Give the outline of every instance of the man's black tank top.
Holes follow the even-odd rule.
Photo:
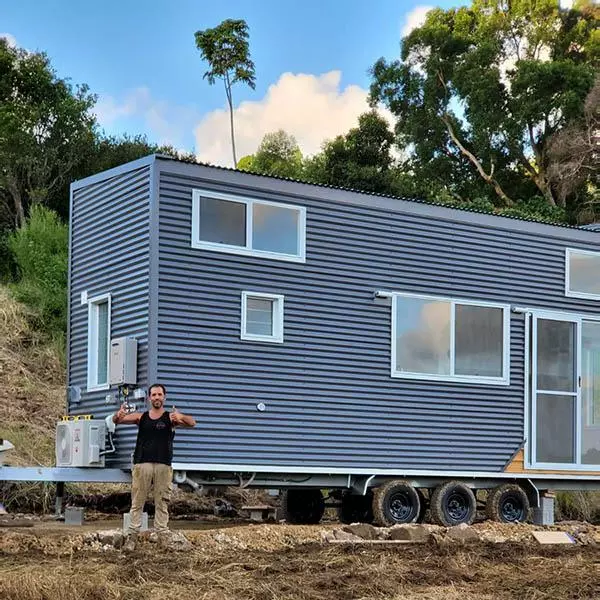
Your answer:
[[[170,413],[166,411],[157,419],[151,419],[148,412],[144,412],[140,420],[136,445],[133,460],[133,464],[146,463],[158,463],[171,465],[173,453],[173,446],[174,428],[170,419]]]

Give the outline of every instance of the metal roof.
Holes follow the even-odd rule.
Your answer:
[[[576,230],[585,229],[600,232],[600,223],[581,226],[577,226],[555,221],[522,216],[500,214],[470,207],[440,202],[434,202],[418,198],[396,196],[358,189],[313,182],[305,180],[247,171],[178,157],[158,153],[154,155],[160,159],[168,160],[221,170],[289,182],[336,190],[352,192],[370,196],[387,198],[422,204],[442,207],[466,212],[486,215],[527,222],[540,223]]]

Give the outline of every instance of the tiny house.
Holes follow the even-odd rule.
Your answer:
[[[176,482],[223,482],[289,488],[287,512],[300,511],[296,520],[314,520],[322,508],[318,488],[343,488],[344,506],[355,517],[374,488],[379,521],[398,522],[417,519],[415,504],[445,504],[434,492],[453,480],[467,489],[522,488],[531,503],[543,489],[595,486],[600,479],[600,231],[594,228],[554,225],[240,172],[153,155],[72,184],[69,279],[68,412],[103,417],[115,408],[115,401],[156,381],[167,387],[167,403],[196,417],[197,428],[176,433],[174,466]],[[124,339],[135,341],[135,381],[113,379],[111,341]],[[136,431],[134,427],[118,427],[109,465],[129,468]]]

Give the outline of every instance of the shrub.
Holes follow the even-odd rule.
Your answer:
[[[15,297],[29,308],[33,326],[60,343],[64,342],[66,331],[67,308],[68,256],[68,228],[53,211],[41,205],[34,205],[26,222],[21,228],[11,234],[8,239],[8,246],[13,255],[17,270],[16,281],[10,286]]]
[[[556,516],[557,520],[568,520],[585,521],[593,523],[600,522],[600,492],[590,492],[576,491],[574,492],[558,492],[556,498]]]

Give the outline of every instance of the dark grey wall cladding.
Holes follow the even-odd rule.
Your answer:
[[[341,191],[326,191],[344,202],[318,198],[318,188],[160,161],[160,253],[158,319],[158,376],[168,386],[170,401],[197,417],[197,429],[177,433],[176,462],[242,465],[392,469],[410,468],[500,470],[523,441],[524,351],[524,317],[512,315],[511,383],[510,387],[403,380],[390,377],[390,303],[372,299],[375,289],[416,292],[549,308],[598,311],[598,303],[564,297],[564,250],[573,231],[565,228],[547,227],[545,236],[493,227],[494,217],[473,216],[484,224],[468,224],[468,213],[442,220],[401,210],[415,204],[395,200],[398,211],[353,204],[347,198],[360,196]],[[270,200],[297,203],[307,207],[307,264],[302,264],[191,249],[191,203],[193,187],[229,192],[236,189],[221,182],[235,179],[238,193]],[[284,344],[268,344],[240,340],[240,307],[242,290],[285,294]],[[267,404],[264,413],[257,410],[258,401]],[[269,186],[277,186],[279,193],[269,193]],[[362,194],[363,203],[372,199]]]
[[[110,292],[112,299],[111,337],[126,335],[137,337],[139,343],[138,380],[145,383],[148,367],[147,336],[148,324],[149,241],[150,167],[144,167],[74,190],[72,203],[71,286],[70,342],[68,350],[69,370],[69,385],[81,387],[81,403],[69,405],[69,414],[90,414],[102,418],[117,408],[115,404],[107,405],[105,399],[107,391],[87,392],[87,360],[88,306],[81,304],[81,292],[86,291],[90,297]],[[135,434],[135,428],[123,427],[118,429],[119,449],[127,461],[128,448]]]

